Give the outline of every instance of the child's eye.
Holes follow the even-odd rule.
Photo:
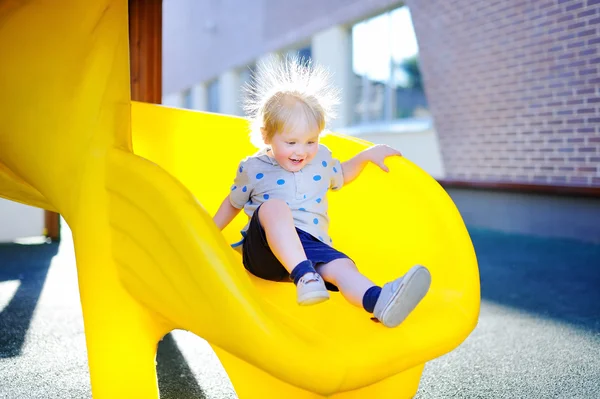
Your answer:
[[[309,141],[308,144],[315,144],[315,141]]]
[[[296,144],[296,143],[292,141],[293,142],[287,142],[288,145],[292,145]]]

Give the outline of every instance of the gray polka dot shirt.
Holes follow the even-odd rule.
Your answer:
[[[329,223],[327,193],[329,189],[336,190],[340,189],[344,182],[340,161],[332,158],[331,152],[328,148],[321,144],[315,157],[303,168],[297,172],[290,172],[279,166],[275,159],[268,156],[266,148],[241,161],[238,167],[237,174],[229,196],[232,206],[238,209],[243,208],[249,219],[260,205],[270,199],[278,199],[286,201],[290,208],[294,219],[295,226],[331,246],[332,241],[328,234]],[[249,222],[242,231],[243,237],[248,228]],[[231,246],[237,247],[243,244],[243,240]]]

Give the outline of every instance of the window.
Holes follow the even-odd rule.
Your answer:
[[[354,108],[353,123],[364,123],[386,121],[404,118],[413,118],[428,115],[426,98],[424,93],[418,59],[418,47],[408,7],[403,6],[354,25],[352,29],[353,55],[353,68],[357,95]]]
[[[193,103],[192,90],[190,89],[186,89],[188,90],[184,90],[183,95],[183,108],[189,109],[193,109]]]
[[[256,70],[256,65],[254,64],[248,64],[240,70],[240,81],[242,85],[251,82],[252,77]]]
[[[248,92],[248,86],[254,84],[253,80],[256,69],[256,64],[252,63],[247,65],[241,69],[239,76],[240,78],[240,112],[242,115],[244,110],[242,108],[243,102],[246,98],[246,96],[254,94],[252,91]],[[251,100],[255,100],[254,96],[252,96]]]
[[[211,112],[218,113],[220,109],[219,103],[220,99],[219,92],[219,83],[218,79],[217,79],[210,82],[207,87],[207,111]]]
[[[285,52],[283,56],[292,57],[298,57],[301,61],[306,62],[310,62],[312,59],[312,49],[310,45],[308,45],[304,47],[296,47],[292,49]]]
[[[297,51],[299,59],[302,60],[303,60],[307,62],[311,60],[312,58],[312,51],[311,46],[307,46],[307,47],[302,48]]]

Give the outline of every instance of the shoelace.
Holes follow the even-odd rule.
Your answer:
[[[310,277],[304,276],[301,278],[299,282],[304,285],[309,283],[312,282],[319,282],[321,277],[320,276],[319,274],[315,273],[310,273],[311,275]]]

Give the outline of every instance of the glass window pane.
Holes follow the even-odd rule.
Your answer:
[[[189,109],[193,109],[193,105],[192,90],[190,89],[188,89],[183,92],[183,108]]]
[[[207,104],[208,106],[208,111],[218,113],[219,111],[219,83],[218,79],[214,80],[208,84],[207,92],[208,98]]]
[[[408,7],[403,6],[356,24],[352,30],[353,52],[353,70],[355,74],[357,86],[353,121],[357,123],[368,123],[427,115],[427,105],[418,60],[418,46]]]
[[[300,59],[306,62],[310,61],[312,58],[312,51],[311,46],[307,46],[298,50],[298,55]]]

